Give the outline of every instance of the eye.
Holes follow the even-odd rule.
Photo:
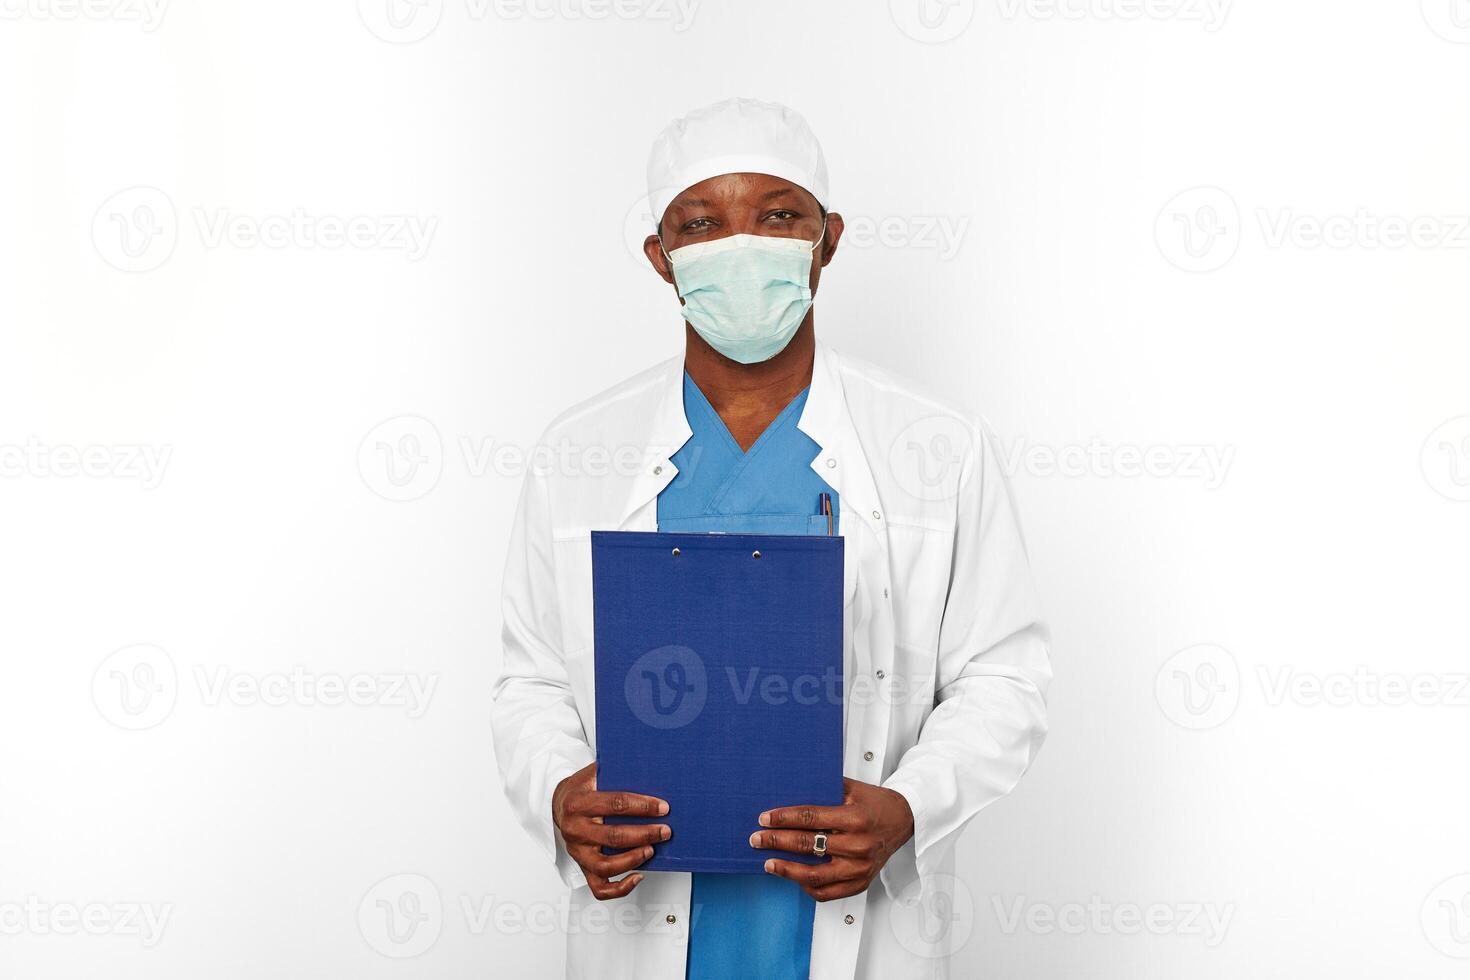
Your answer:
[[[681,226],[681,230],[687,233],[690,233],[707,230],[714,227],[714,221],[707,217],[701,217],[690,220]]]
[[[765,219],[768,223],[772,221],[785,223],[797,220],[800,216],[796,213],[792,211],[784,209],[778,209],[766,215]]]

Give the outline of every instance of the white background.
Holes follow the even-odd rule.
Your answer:
[[[1470,6],[1465,1],[933,0],[867,4],[632,0],[610,7],[445,0],[318,3],[0,0],[0,636],[0,976],[113,978],[534,976],[561,971],[563,935],[543,927],[563,890],[502,800],[486,715],[498,650],[500,571],[524,449],[561,409],[679,350],[676,300],[636,254],[646,147],[669,118],[732,93],[781,100],[802,110],[823,140],[849,238],[822,279],[819,335],[988,416],[1006,452],[1055,641],[1051,739],[1019,790],[971,824],[956,890],[957,975],[1003,978],[1463,977],[1470,949],[1469,836],[1465,833],[1470,414],[1465,286],[1470,280]],[[296,671],[313,683],[362,684],[362,704],[334,704],[279,681]],[[382,899],[403,915],[419,899],[418,929],[388,934]],[[406,675],[433,686],[418,703],[393,688]],[[358,241],[340,244],[332,226],[357,218]]]

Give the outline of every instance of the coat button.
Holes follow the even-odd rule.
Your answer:
[[[677,920],[675,914],[667,914],[666,917],[666,922],[669,924],[674,924]]]
[[[828,468],[834,468],[837,464],[835,458],[830,457],[826,459],[825,464]]]
[[[881,520],[881,513],[875,509],[872,513],[873,518],[876,520]]]
[[[662,471],[662,466],[655,466],[653,471],[654,475],[661,475]]]
[[[874,758],[874,753],[870,751],[866,751],[863,756],[864,761],[872,762]]]
[[[844,922],[849,925],[853,924],[855,921],[854,915],[849,914],[844,917]]]
[[[884,670],[878,669],[876,673],[877,678],[881,680],[886,676]]]

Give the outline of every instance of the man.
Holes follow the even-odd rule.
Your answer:
[[[840,355],[816,341],[812,299],[843,235],[843,217],[828,210],[828,176],[820,146],[800,115],[780,106],[736,98],[673,122],[654,145],[647,173],[655,226],[644,253],[683,304],[685,353],[563,414],[547,431],[544,444],[638,449],[645,464],[598,477],[534,470],[527,479],[513,530],[504,586],[504,670],[495,690],[494,737],[507,793],[523,825],[550,855],[573,894],[567,972],[574,977],[897,977],[932,975],[947,921],[930,919],[953,894],[953,846],[966,821],[1015,786],[1044,739],[1049,657],[1021,538],[996,455],[978,422],[880,370]],[[765,876],[637,872],[669,832],[667,824],[607,825],[607,815],[666,816],[668,801],[596,788],[590,532],[596,529],[828,533],[815,502],[831,498],[835,533],[844,535],[844,804],[832,808],[781,800],[752,827],[751,846],[807,854],[826,850],[825,864],[767,861]],[[611,901],[613,915],[588,918],[597,901]]]

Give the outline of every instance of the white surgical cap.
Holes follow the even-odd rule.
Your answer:
[[[734,173],[760,173],[783,178],[809,191],[825,209],[829,193],[827,169],[820,145],[803,117],[786,106],[749,99],[733,98],[692,112],[670,124],[655,141],[650,154],[647,171],[648,203],[656,226],[673,199],[685,189],[711,177]]]

